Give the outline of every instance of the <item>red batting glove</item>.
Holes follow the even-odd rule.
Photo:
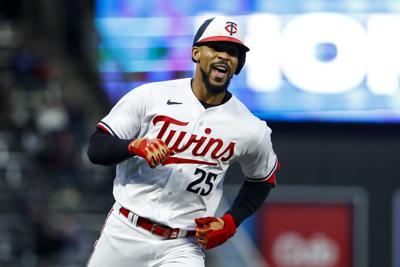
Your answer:
[[[153,168],[165,161],[169,156],[174,154],[172,150],[170,150],[162,140],[156,139],[139,138],[134,140],[128,145],[128,149],[131,154],[139,156],[145,159],[150,167]]]
[[[235,234],[236,230],[236,226],[233,218],[230,214],[226,214],[223,216],[218,218],[214,217],[204,217],[195,219],[196,225],[196,238],[199,243],[206,249],[211,249],[220,245],[224,243],[231,237]]]

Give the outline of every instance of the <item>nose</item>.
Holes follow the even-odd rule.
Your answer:
[[[225,61],[230,59],[230,56],[228,52],[224,51],[220,51],[218,54],[218,58],[222,60],[226,60]]]

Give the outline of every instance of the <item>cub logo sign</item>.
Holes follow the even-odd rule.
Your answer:
[[[354,267],[354,258],[355,254],[353,232],[353,213],[351,204],[328,204],[270,203],[262,209],[260,226],[261,238],[261,251],[269,267]]]
[[[280,266],[306,266],[310,267],[314,266],[325,267],[336,266],[338,261],[338,244],[324,233],[316,233],[308,238],[302,236],[297,232],[284,232],[275,240],[273,248],[273,257],[275,262]]]

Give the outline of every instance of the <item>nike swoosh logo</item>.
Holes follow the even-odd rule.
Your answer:
[[[176,102],[169,100],[167,101],[167,105],[173,105],[180,104],[184,104],[181,102]]]

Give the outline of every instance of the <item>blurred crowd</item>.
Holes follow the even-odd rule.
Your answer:
[[[86,155],[86,148],[89,137],[95,126],[88,114],[88,107],[82,106],[85,100],[73,101],[84,96],[81,90],[87,90],[83,82],[80,86],[71,86],[70,79],[79,80],[78,72],[68,71],[74,68],[74,63],[67,60],[55,50],[51,41],[37,34],[27,33],[10,22],[0,20],[0,199],[0,266],[83,266],[102,221],[100,214],[111,205],[112,169],[95,166],[88,162]]]

